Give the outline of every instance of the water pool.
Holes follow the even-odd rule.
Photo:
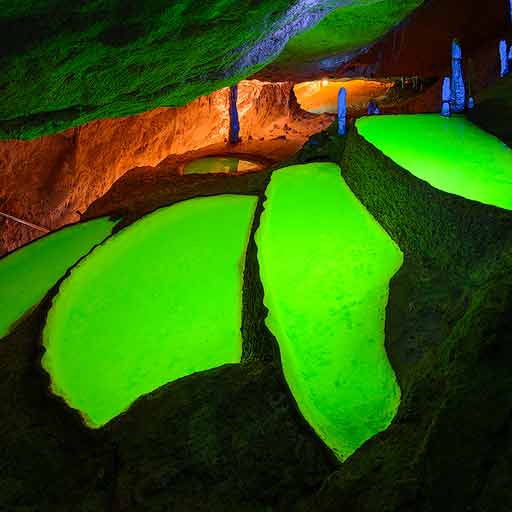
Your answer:
[[[407,115],[363,117],[356,122],[357,131],[368,141],[401,166],[438,189],[470,199],[510,210],[512,206],[512,150],[498,139],[473,124],[462,116],[446,118],[436,114],[423,114],[421,115]]]
[[[192,373],[241,360],[241,310],[242,280],[246,249],[257,198],[250,196],[223,195],[186,201],[161,209],[126,228],[97,248],[77,266],[63,283],[49,313],[43,335],[46,351],[42,364],[51,376],[53,391],[79,410],[89,426],[99,427],[123,411],[137,398],[171,381]]]
[[[226,173],[232,173],[254,171],[261,170],[262,166],[258,163],[247,160],[242,160],[235,157],[206,157],[186,163],[184,167],[184,174]]]
[[[105,218],[72,225],[45,236],[9,254],[0,260],[0,338],[6,336],[14,324],[27,312],[41,301],[45,295],[75,262],[90,251],[93,246],[99,243],[110,235],[115,223]]]
[[[316,163],[285,168],[274,172],[266,192],[267,199],[256,238],[261,275],[265,294],[264,301],[269,310],[267,325],[278,340],[286,379],[304,417],[341,460],[345,459],[365,441],[388,426],[395,414],[400,400],[400,391],[384,347],[384,322],[390,279],[401,266],[402,252],[352,193],[342,178],[337,164]]]

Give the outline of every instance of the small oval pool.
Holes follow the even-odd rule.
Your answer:
[[[236,158],[238,157],[206,157],[185,163],[183,173],[186,174],[224,173],[250,172],[262,170],[263,166],[257,162]]]

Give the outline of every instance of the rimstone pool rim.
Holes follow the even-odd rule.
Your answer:
[[[424,190],[427,196],[444,196],[444,206],[451,203],[465,211],[477,210],[490,220],[497,220],[499,224],[510,224],[512,217],[511,213],[495,207],[484,205],[437,190],[413,176],[407,171],[401,168],[359,136],[356,130],[351,129],[346,145],[347,149],[341,161],[343,175],[349,186],[363,204],[398,244],[404,253],[405,259],[403,267],[392,280],[388,305],[386,309],[386,350],[396,374],[401,388],[408,383],[410,361],[404,361],[393,347],[388,347],[389,332],[396,330],[396,323],[388,313],[390,308],[395,309],[394,291],[396,282],[401,280],[411,262],[411,255],[414,251],[413,244],[408,243],[404,231],[399,229],[394,221],[386,221],[385,208],[382,207],[382,197],[373,195],[364,195],[367,188],[372,186],[372,172],[360,173],[360,158],[355,158],[354,150],[364,148],[363,160],[368,163],[368,156],[373,154],[376,164],[384,162],[387,171],[391,171],[389,178],[394,182],[406,176],[405,181],[415,190]],[[51,393],[51,384],[49,375],[42,368],[40,361],[44,350],[41,334],[44,327],[46,316],[51,306],[53,297],[58,293],[61,282],[69,276],[73,266],[65,274],[52,288],[38,306],[19,323],[22,324],[33,318],[39,326],[37,330],[39,339],[34,364],[37,368],[39,382],[45,387],[47,396],[57,405],[59,413],[71,419],[78,429],[92,432],[83,422],[79,412],[70,408],[63,399]],[[242,329],[250,316],[250,311],[246,311],[247,299],[249,295],[247,276],[251,274],[253,280],[257,259],[254,253],[254,233],[257,228],[265,197],[263,190],[260,194],[246,256],[246,264],[244,277],[243,300]],[[275,344],[275,339],[264,336],[263,348],[259,349],[262,359],[279,361],[279,351]],[[242,363],[257,357],[245,353],[247,343],[244,331]],[[302,419],[303,427],[316,436],[312,428],[303,420],[295,402],[298,416]],[[403,401],[400,405],[397,415],[388,430],[392,428],[401,415]],[[261,295],[258,302],[258,309],[265,308]],[[123,222],[118,222],[113,232],[123,228]],[[15,338],[17,328],[5,338]],[[355,173],[347,164],[355,164],[358,168]],[[177,200],[157,208],[153,211],[181,201]],[[290,392],[288,397],[294,401]],[[267,183],[271,175],[269,171]],[[139,219],[130,219],[132,222]],[[376,436],[382,436],[385,432]]]

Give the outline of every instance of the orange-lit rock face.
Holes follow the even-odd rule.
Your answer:
[[[30,141],[0,141],[0,210],[51,229],[79,220],[77,211],[82,212],[95,200],[105,194],[114,182],[130,169],[145,166],[153,167],[171,155],[181,155],[201,151],[203,157],[211,146],[215,153],[234,150],[226,145],[229,127],[228,108],[228,89],[223,89],[205,97],[199,98],[184,108],[164,108],[127,118],[100,120],[63,133]],[[333,120],[328,116],[315,116],[301,111],[291,95],[292,84],[247,81],[239,83],[239,107],[242,143],[236,150],[278,159],[289,156],[298,150],[310,135],[325,128]],[[10,221],[0,219],[0,253],[13,249],[39,236],[38,232]]]
[[[391,81],[349,80],[344,81],[336,80],[323,80],[304,82],[296,85],[294,89],[300,106],[305,110],[318,113],[325,112],[337,113],[337,107],[338,93],[341,87],[347,89],[347,108],[349,112],[357,112],[365,110],[370,100],[375,100],[384,99],[395,83]]]

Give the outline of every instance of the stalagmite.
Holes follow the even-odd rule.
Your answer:
[[[230,128],[229,135],[229,144],[236,144],[240,142],[240,138],[239,134],[240,130],[239,119],[237,107],[238,90],[238,86],[236,84],[230,88],[229,103]]]
[[[462,69],[462,51],[460,45],[457,40],[453,40],[452,47],[452,69],[451,92],[451,108],[452,112],[457,113],[464,111],[466,101],[465,100],[466,96],[465,87]]]
[[[371,100],[368,104],[368,114],[371,115],[376,115],[380,114],[380,109],[379,109],[377,104],[375,101]]]
[[[502,77],[506,76],[509,72],[509,66],[507,50],[507,43],[505,40],[501,40],[499,44],[500,64],[500,77]]]
[[[451,82],[450,77],[445,77],[443,81],[442,94],[442,106],[441,115],[447,117],[451,115],[450,103],[451,95]]]
[[[340,88],[338,95],[338,133],[341,137],[346,134],[346,124],[347,102],[347,92],[345,88]]]
[[[468,100],[468,109],[471,110],[473,109],[475,105],[474,99],[471,95]]]

